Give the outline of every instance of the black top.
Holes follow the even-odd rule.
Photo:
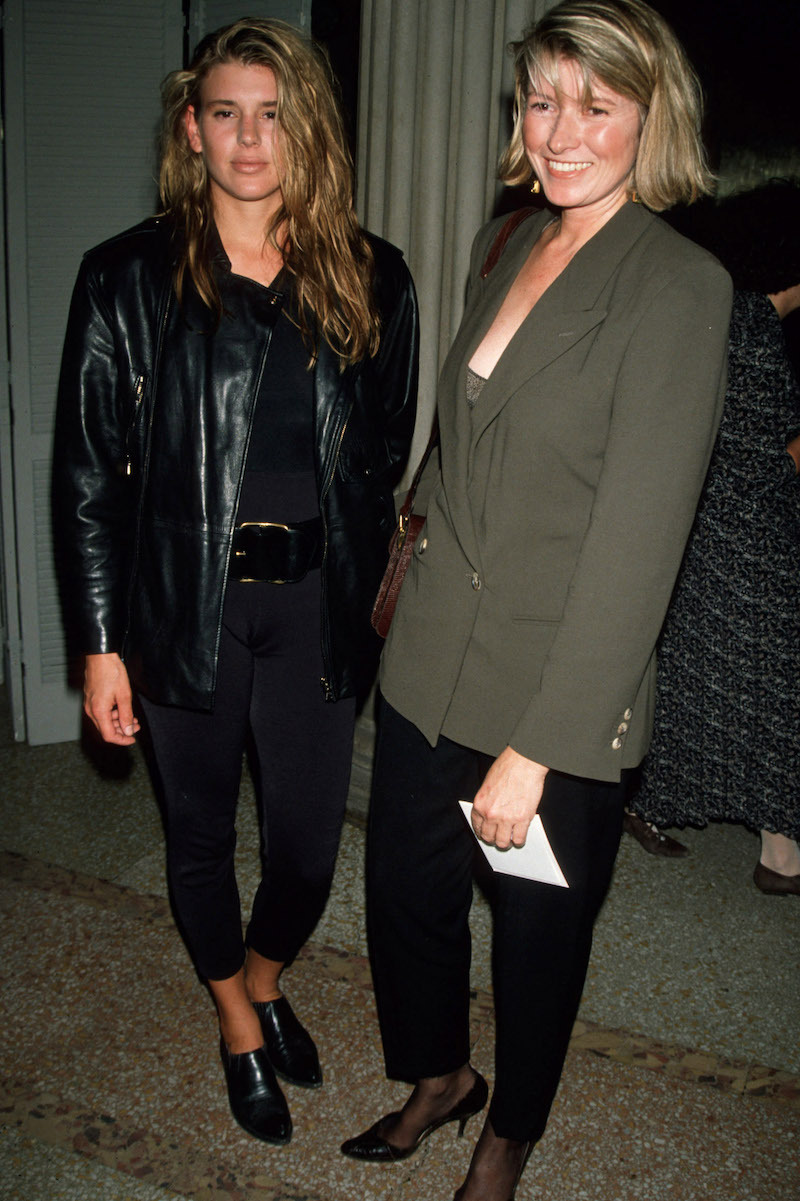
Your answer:
[[[313,370],[309,370],[309,351],[292,316],[291,283],[282,274],[276,282],[284,297],[283,307],[274,328],[256,403],[237,521],[301,521],[317,515],[319,510],[313,455]]]

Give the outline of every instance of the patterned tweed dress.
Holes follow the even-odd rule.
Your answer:
[[[653,740],[631,808],[659,826],[705,825],[708,820],[725,820],[800,838],[800,481],[784,446],[800,429],[800,393],[786,354],[780,320],[770,301],[760,294],[736,293],[732,317],[728,388],[718,441],[659,647],[659,675]]]

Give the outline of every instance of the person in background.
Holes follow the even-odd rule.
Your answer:
[[[626,806],[623,819],[623,830],[637,840],[644,850],[653,855],[671,858],[685,857],[689,852],[687,847],[658,826],[653,822],[647,820]]]
[[[54,470],[55,517],[68,621],[74,643],[85,656],[85,711],[106,742],[126,746],[146,723],[164,808],[170,890],[181,932],[218,1008],[223,1063],[233,1115],[250,1134],[277,1145],[291,1138],[291,1115],[276,1076],[308,1088],[323,1083],[316,1046],[282,993],[281,976],[310,935],[327,901],[344,813],[357,699],[369,689],[381,645],[368,623],[394,523],[393,493],[407,456],[416,411],[417,315],[413,284],[398,250],[361,230],[352,207],[352,168],[327,58],[309,40],[281,21],[243,19],[203,38],[189,66],[166,78],[160,183],[163,212],[88,252],[78,275],[67,329],[59,394]],[[235,814],[245,745],[252,745],[262,821],[262,874],[244,941],[234,868]]]
[[[781,321],[800,306],[800,184],[778,179],[710,206],[689,228],[728,267],[736,288],[730,332],[727,391],[717,443],[661,638],[654,736],[631,807],[639,817],[657,825],[705,826],[708,821],[738,822],[761,832],[761,852],[753,874],[756,886],[765,894],[800,895],[800,694],[797,683],[800,672],[800,481],[800,391],[785,347]]]
[[[671,229],[653,213],[710,189],[700,133],[698,82],[670,28],[643,0],[564,0],[515,44],[515,124],[500,178],[542,192],[548,207],[518,224],[497,257],[502,218],[483,229],[474,241],[466,312],[439,380],[440,459],[431,459],[433,490],[382,657],[380,722],[368,837],[367,888],[370,949],[387,1074],[414,1086],[405,1104],[342,1145],[345,1156],[379,1162],[404,1160],[446,1122],[463,1124],[487,1102],[488,1084],[469,1064],[470,909],[475,842],[458,802],[473,799],[472,828],[483,841],[500,848],[523,844],[538,813],[569,887],[498,873],[494,879],[495,1092],[458,1201],[510,1201],[530,1150],[545,1130],[582,992],[596,915],[607,889],[620,839],[627,776],[647,751],[651,731],[655,648],[711,453],[722,403],[731,294],[730,278],[715,259]]]

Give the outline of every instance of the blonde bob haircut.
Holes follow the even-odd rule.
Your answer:
[[[664,19],[642,0],[563,0],[526,32],[521,41],[511,44],[515,67],[514,129],[499,165],[499,177],[511,186],[531,181],[531,167],[524,150],[522,130],[529,89],[546,82],[559,94],[559,60],[568,59],[577,65],[584,79],[583,104],[590,105],[593,80],[636,102],[643,122],[635,166],[628,187],[648,207],[658,212],[680,202],[691,202],[712,190],[713,182],[701,138],[702,96],[699,81],[680,43]]]
[[[204,157],[190,149],[184,118],[190,104],[200,114],[203,82],[213,67],[231,62],[271,68],[277,83],[276,118],[283,172],[281,183],[282,205],[265,232],[265,239],[283,251],[285,267],[294,279],[296,302],[294,313],[313,363],[320,334],[340,357],[340,369],[377,352],[381,328],[373,293],[374,262],[371,250],[353,210],[353,168],[336,94],[335,81],[325,52],[287,23],[274,19],[243,18],[206,36],[198,46],[188,68],[170,73],[162,85],[163,112],[159,185],[162,207],[174,223],[181,250],[174,284],[180,300],[189,277],[203,301],[220,319],[223,309],[211,266],[213,206]]]

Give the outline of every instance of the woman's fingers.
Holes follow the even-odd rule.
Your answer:
[[[132,745],[140,726],[133,713],[131,689],[126,668],[117,654],[112,653],[86,655],[84,682],[84,710],[104,741],[117,745]]]
[[[508,746],[491,766],[474,800],[472,815],[473,828],[481,840],[504,849],[512,845],[524,845],[529,826],[538,808],[548,768],[522,756]]]

